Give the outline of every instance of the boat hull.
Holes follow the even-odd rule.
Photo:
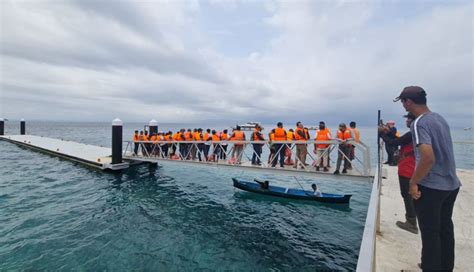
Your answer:
[[[309,191],[305,191],[300,189],[286,188],[275,186],[270,185],[268,189],[262,189],[258,183],[246,181],[242,179],[233,178],[233,186],[242,190],[267,195],[278,197],[293,199],[305,200],[321,202],[326,203],[332,203],[345,204],[349,203],[350,199],[352,195],[342,195],[322,193],[322,197],[316,197],[313,192]]]

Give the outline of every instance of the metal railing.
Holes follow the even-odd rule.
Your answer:
[[[287,168],[297,167],[299,171],[312,172],[316,172],[316,162],[320,163],[321,158],[327,155],[329,164],[333,165],[337,163],[334,158],[340,157],[343,165],[344,161],[353,169],[349,172],[353,175],[366,176],[371,176],[370,155],[368,146],[361,142],[349,141],[342,144],[339,140],[319,141],[310,140],[308,141],[152,141],[126,141],[126,147],[123,154],[125,158],[145,158],[149,160],[163,160],[186,161],[200,162],[210,164],[228,164],[236,166],[242,165],[268,168],[278,164],[278,154],[285,153],[285,164]],[[297,145],[304,145],[307,149],[305,162],[301,161],[297,156]],[[323,144],[327,145],[323,152],[316,153],[316,144],[319,145]],[[254,145],[260,145],[262,152],[258,152]],[[353,153],[349,154],[348,149],[343,147],[349,147],[354,149]]]
[[[371,272],[376,270],[376,236],[380,231],[380,200],[382,185],[383,142],[379,138],[377,134],[377,166],[375,171],[369,204],[363,234],[356,271],[361,272]],[[380,109],[378,112],[378,123],[380,123]]]

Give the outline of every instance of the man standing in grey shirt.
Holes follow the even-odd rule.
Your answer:
[[[422,246],[421,269],[426,270],[437,270],[452,271],[454,266],[454,228],[452,220],[453,207],[461,184],[456,174],[455,160],[449,126],[444,118],[438,114],[430,111],[426,104],[426,93],[421,87],[415,86],[404,87],[400,95],[393,102],[400,100],[407,111],[415,115],[416,119],[411,126],[413,141],[415,146],[416,166],[415,172],[410,180],[410,194],[413,198],[422,238]]]

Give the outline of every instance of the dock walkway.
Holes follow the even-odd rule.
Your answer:
[[[377,235],[376,244],[376,271],[421,271],[416,265],[420,262],[421,254],[421,236],[410,233],[397,227],[395,224],[396,220],[404,221],[404,205],[400,192],[397,171],[397,167],[383,167],[388,170],[388,178],[382,181],[382,193],[380,201],[380,226],[381,234]],[[455,250],[456,257],[455,264],[455,271],[472,271],[474,267],[474,226],[473,228],[474,218],[473,204],[474,196],[474,171],[457,169],[458,176],[461,180],[462,186],[457,198],[454,208],[453,218],[455,229],[455,237],[456,241]]]
[[[111,164],[111,148],[102,147],[80,143],[59,139],[30,135],[9,135],[5,136],[0,136],[0,140],[6,141],[51,155],[60,157],[103,170],[109,169],[112,170],[124,169],[129,167],[129,163],[125,162],[120,164]]]

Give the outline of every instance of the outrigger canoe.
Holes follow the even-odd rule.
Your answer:
[[[234,187],[247,191],[262,194],[285,198],[316,201],[327,203],[339,203],[343,204],[349,202],[352,195],[344,195],[334,194],[322,193],[322,196],[318,197],[314,195],[314,192],[300,189],[290,188],[286,188],[277,186],[269,185],[269,189],[263,189],[259,183],[247,181],[239,178],[232,178]]]

